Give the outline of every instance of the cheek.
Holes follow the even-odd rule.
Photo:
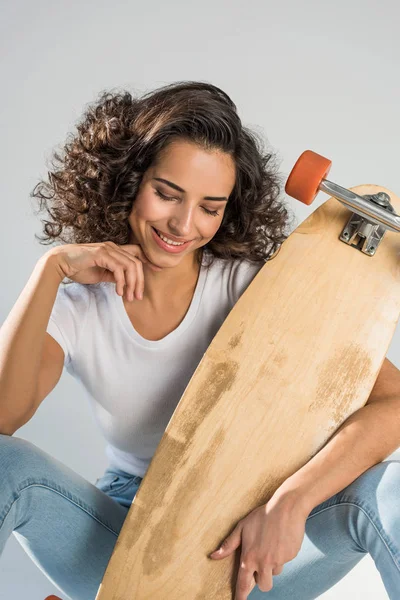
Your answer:
[[[164,207],[160,205],[160,204],[154,196],[153,194],[141,193],[136,197],[131,215],[136,219],[146,220],[151,221],[155,221],[159,219],[164,215],[165,211]]]
[[[221,221],[220,223],[219,219],[217,224],[213,223],[208,223],[204,225],[201,229],[201,232],[202,238],[207,239],[209,240],[213,238],[217,232],[221,224]],[[211,219],[211,217],[208,218]],[[216,217],[215,220],[217,220]]]

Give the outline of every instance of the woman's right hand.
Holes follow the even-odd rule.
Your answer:
[[[131,244],[119,245],[109,241],[99,243],[77,244],[67,244],[52,248],[47,254],[53,256],[61,275],[82,284],[92,284],[109,281],[116,283],[116,292],[123,297],[125,291],[125,297],[129,300],[133,300],[135,295],[138,300],[142,298],[144,287],[143,263],[147,264],[153,271],[159,271],[163,269],[155,265],[148,260],[140,246]]]

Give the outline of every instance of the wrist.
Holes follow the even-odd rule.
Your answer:
[[[303,489],[290,484],[290,480],[286,480],[275,492],[269,501],[269,505],[279,505],[284,510],[291,511],[295,509],[301,512],[307,518],[313,507],[311,504],[309,496],[305,493]]]
[[[58,258],[53,248],[42,256],[40,258],[37,262],[36,267],[37,269],[46,271],[48,273],[52,273],[55,278],[60,284],[66,276],[65,275],[58,261]]]

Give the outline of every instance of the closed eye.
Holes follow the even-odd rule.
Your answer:
[[[155,191],[156,195],[157,195],[164,200],[169,201],[176,199],[175,197],[172,197],[164,195],[164,194],[157,189]],[[204,207],[202,207],[205,212],[210,215],[214,216],[218,216],[220,212],[216,211],[211,211]]]

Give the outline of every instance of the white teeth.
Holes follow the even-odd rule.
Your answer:
[[[171,245],[175,245],[180,246],[178,245],[182,245],[186,242],[179,242],[181,243],[175,242],[169,239],[164,236],[157,230],[156,231],[157,233],[162,240]]]

